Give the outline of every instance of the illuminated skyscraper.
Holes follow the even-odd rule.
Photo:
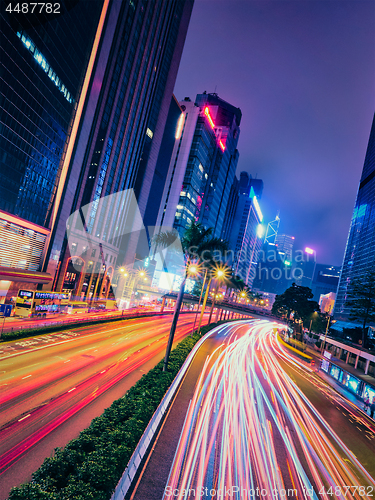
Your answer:
[[[234,253],[231,264],[235,274],[240,276],[247,285],[251,287],[255,276],[255,272],[258,262],[258,253],[262,245],[264,234],[262,223],[263,217],[259,204],[258,199],[251,184],[252,179],[250,175],[245,172],[241,172],[239,186],[239,190],[235,213],[231,225],[230,231],[228,231],[228,239],[229,247]],[[258,186],[263,187],[263,182],[258,179]]]
[[[280,254],[284,254],[286,259],[291,262],[293,256],[292,256],[295,237],[293,236],[288,235],[284,234],[277,234],[276,236],[275,243],[277,247],[277,249]]]
[[[348,294],[352,280],[364,277],[367,271],[375,268],[375,114],[374,116],[369,141],[352,218],[345,252],[334,311],[335,317],[340,317],[347,318],[350,312],[347,302]]]
[[[278,232],[280,221],[279,213],[278,212],[274,220],[269,223],[268,224],[265,237],[265,241],[268,243],[276,244],[275,243]]]
[[[182,234],[187,226],[193,221],[202,223],[205,228],[212,227],[214,231],[213,235],[217,237],[221,236],[227,206],[238,160],[237,145],[240,131],[241,111],[214,94],[198,94],[194,104],[188,97],[179,103],[184,113],[176,139],[163,196],[162,203],[158,218],[158,225],[173,226]]]
[[[153,181],[158,157],[170,106],[175,81],[193,5],[193,0],[113,0],[105,3],[105,18],[95,56],[95,63],[90,74],[86,75],[89,86],[81,116],[77,124],[77,133],[71,144],[71,156],[63,163],[67,177],[53,230],[52,242],[45,266],[54,277],[54,289],[69,291],[75,295],[85,299],[108,294],[108,283],[112,278],[117,267],[134,260],[138,242],[136,236],[124,244],[124,227],[129,224],[128,206],[120,196],[109,196],[134,189],[141,217],[145,215]],[[85,225],[79,229],[74,225],[77,240],[76,244],[67,241],[65,234],[67,220],[72,212],[77,213],[90,204],[81,215]]]
[[[81,0],[77,1],[61,0],[50,12],[46,8],[42,14],[29,3],[22,3],[22,12],[17,11],[15,2],[4,4],[0,14],[1,31],[0,36],[0,136],[1,142],[0,165],[0,276],[8,286],[1,286],[3,293],[0,301],[16,294],[19,287],[30,288],[30,284],[47,283],[52,279],[45,273],[40,273],[50,234],[53,207],[56,201],[58,187],[62,180],[62,162],[66,152],[65,143],[71,132],[71,124],[76,112],[88,63],[104,0]]]

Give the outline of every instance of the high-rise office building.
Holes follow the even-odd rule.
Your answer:
[[[255,276],[255,272],[258,262],[258,254],[262,244],[264,235],[261,224],[263,220],[263,216],[259,204],[257,197],[252,186],[249,186],[252,178],[246,173],[242,171],[240,181],[240,187],[236,209],[231,228],[228,240],[230,249],[234,252],[232,265],[234,273],[242,278],[247,285],[251,287]]]
[[[164,188],[166,181],[169,166],[175,142],[175,138],[178,131],[179,124],[183,118],[183,113],[179,104],[174,95],[172,97],[167,120],[165,125],[163,137],[156,165],[149,196],[146,211],[143,220],[145,226],[155,226],[160,206]]]
[[[235,175],[231,188],[229,196],[225,215],[223,224],[221,238],[228,243],[231,237],[234,218],[236,214],[237,206],[239,198],[239,181]]]
[[[292,261],[293,253],[293,249],[295,237],[293,236],[288,235],[284,234],[277,234],[275,239],[275,243],[277,247],[279,254],[283,254],[288,261],[290,262]]]
[[[351,283],[353,279],[359,279],[363,278],[368,270],[375,270],[375,114],[374,116],[369,141],[352,218],[345,252],[334,311],[335,317],[348,318],[350,311],[347,301]]]
[[[314,295],[313,300],[319,302],[321,295],[325,295],[331,293],[336,294],[340,275],[341,268],[339,266],[335,266],[320,264],[316,264],[314,277],[312,283],[311,288]]]
[[[257,266],[255,276],[253,283],[253,290],[263,293],[280,294],[284,292],[295,280],[292,275],[292,270],[291,263],[285,258],[285,254],[280,254],[275,243],[268,242],[265,240],[259,253]]]
[[[89,85],[81,115],[76,123],[76,135],[68,146],[70,153],[63,165],[66,176],[61,203],[56,211],[51,241],[45,267],[54,278],[53,289],[69,291],[83,299],[108,296],[111,282],[117,267],[135,260],[138,238],[131,229],[130,198],[122,194],[132,189],[135,194],[140,217],[144,217],[155,176],[155,170],[171,103],[172,94],[194,0],[132,0],[128,2],[113,0],[106,4],[105,18],[91,73],[86,75]],[[65,235],[67,220],[70,232],[69,241]]]
[[[194,221],[202,223],[204,227],[213,227],[213,236],[221,236],[227,206],[238,160],[237,145],[240,131],[241,111],[214,94],[198,94],[194,103],[188,98],[180,102],[184,115],[178,131],[163,196],[157,224],[176,228],[181,235],[189,224]]]
[[[62,0],[54,8],[32,13],[30,4],[23,4],[22,12],[3,8],[0,13],[1,30],[0,39],[0,132],[1,142],[0,167],[0,280],[5,280],[1,301],[8,294],[14,295],[23,283],[47,283],[52,279],[49,275],[40,271],[50,233],[52,211],[55,203],[59,184],[62,180],[62,161],[66,152],[65,147],[80,96],[88,63],[104,0],[81,0],[73,2]],[[25,5],[31,12],[25,12]]]
[[[265,240],[268,244],[269,243],[275,244],[276,238],[278,233],[280,222],[279,212],[278,212],[274,220],[268,223],[265,236]]]

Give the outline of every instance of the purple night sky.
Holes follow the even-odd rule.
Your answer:
[[[221,98],[240,108],[243,114],[238,148],[240,153],[238,173],[243,170],[265,181],[261,205],[266,223],[274,219],[278,209],[281,220],[279,232],[296,236],[295,250],[307,246],[317,249],[317,262],[341,266],[353,209],[367,146],[375,105],[375,2],[371,0],[271,0],[195,0],[194,6],[174,93],[179,101],[187,95],[193,99],[197,93],[216,91]]]

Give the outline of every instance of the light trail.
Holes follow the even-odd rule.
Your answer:
[[[0,377],[0,382],[8,382],[0,387],[0,484],[5,473],[20,460],[26,460],[26,456],[41,441],[53,432],[60,432],[59,428],[71,418],[121,382],[127,376],[140,369],[164,349],[168,338],[170,325],[165,318],[156,317],[140,322],[124,322],[121,326],[96,325],[91,327],[87,335],[81,335],[63,342],[55,342],[45,346],[39,346],[16,353],[11,359],[1,359],[2,363],[7,369]],[[175,343],[190,334],[194,316],[190,314],[182,317],[175,335]]]
[[[279,343],[273,329],[278,325],[269,321],[257,320],[237,323],[227,326],[228,335],[220,334],[224,341],[207,359],[197,384],[193,398],[189,407],[164,494],[164,499],[172,498],[178,500],[198,498],[223,499],[229,498],[239,500],[251,498],[282,500],[287,498],[325,500],[352,498],[356,499],[373,497],[375,493],[375,481],[292,379],[292,370],[297,371],[302,378],[315,377],[313,371],[304,363],[297,360]],[[288,374],[281,365],[286,363]]]

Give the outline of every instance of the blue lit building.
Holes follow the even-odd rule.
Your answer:
[[[10,12],[3,8],[0,13],[1,32],[0,37],[0,136],[1,140],[0,163],[0,280],[12,281],[9,293],[14,295],[23,282],[44,283],[50,281],[48,276],[39,274],[50,234],[52,210],[55,203],[58,186],[61,180],[61,168],[67,139],[80,95],[83,81],[104,0],[82,0],[71,2],[62,0],[58,5],[58,12],[39,14]],[[13,281],[16,275],[20,281]]]
[[[337,292],[337,297],[334,310],[334,314],[336,318],[347,318],[350,312],[347,302],[348,294],[352,279],[361,279],[368,270],[375,269],[375,116],[374,116],[367,150],[352,218],[343,262],[342,270]]]
[[[237,204],[228,240],[229,247],[233,254],[231,265],[235,274],[241,277],[246,284],[251,287],[255,277],[255,273],[258,263],[258,254],[263,242],[263,234],[262,227],[263,217],[258,200],[251,182],[253,180],[246,172],[242,172],[240,178],[240,184]],[[262,188],[258,192],[260,195],[263,188],[262,180],[258,180],[257,186]]]
[[[184,114],[180,129],[178,131],[163,194],[157,225],[173,227],[182,235],[189,224],[193,221],[201,223],[206,228],[213,228],[213,236],[221,237],[228,202],[239,156],[237,146],[240,131],[241,111],[214,94],[203,93],[196,96],[195,103],[188,98],[179,103]]]

